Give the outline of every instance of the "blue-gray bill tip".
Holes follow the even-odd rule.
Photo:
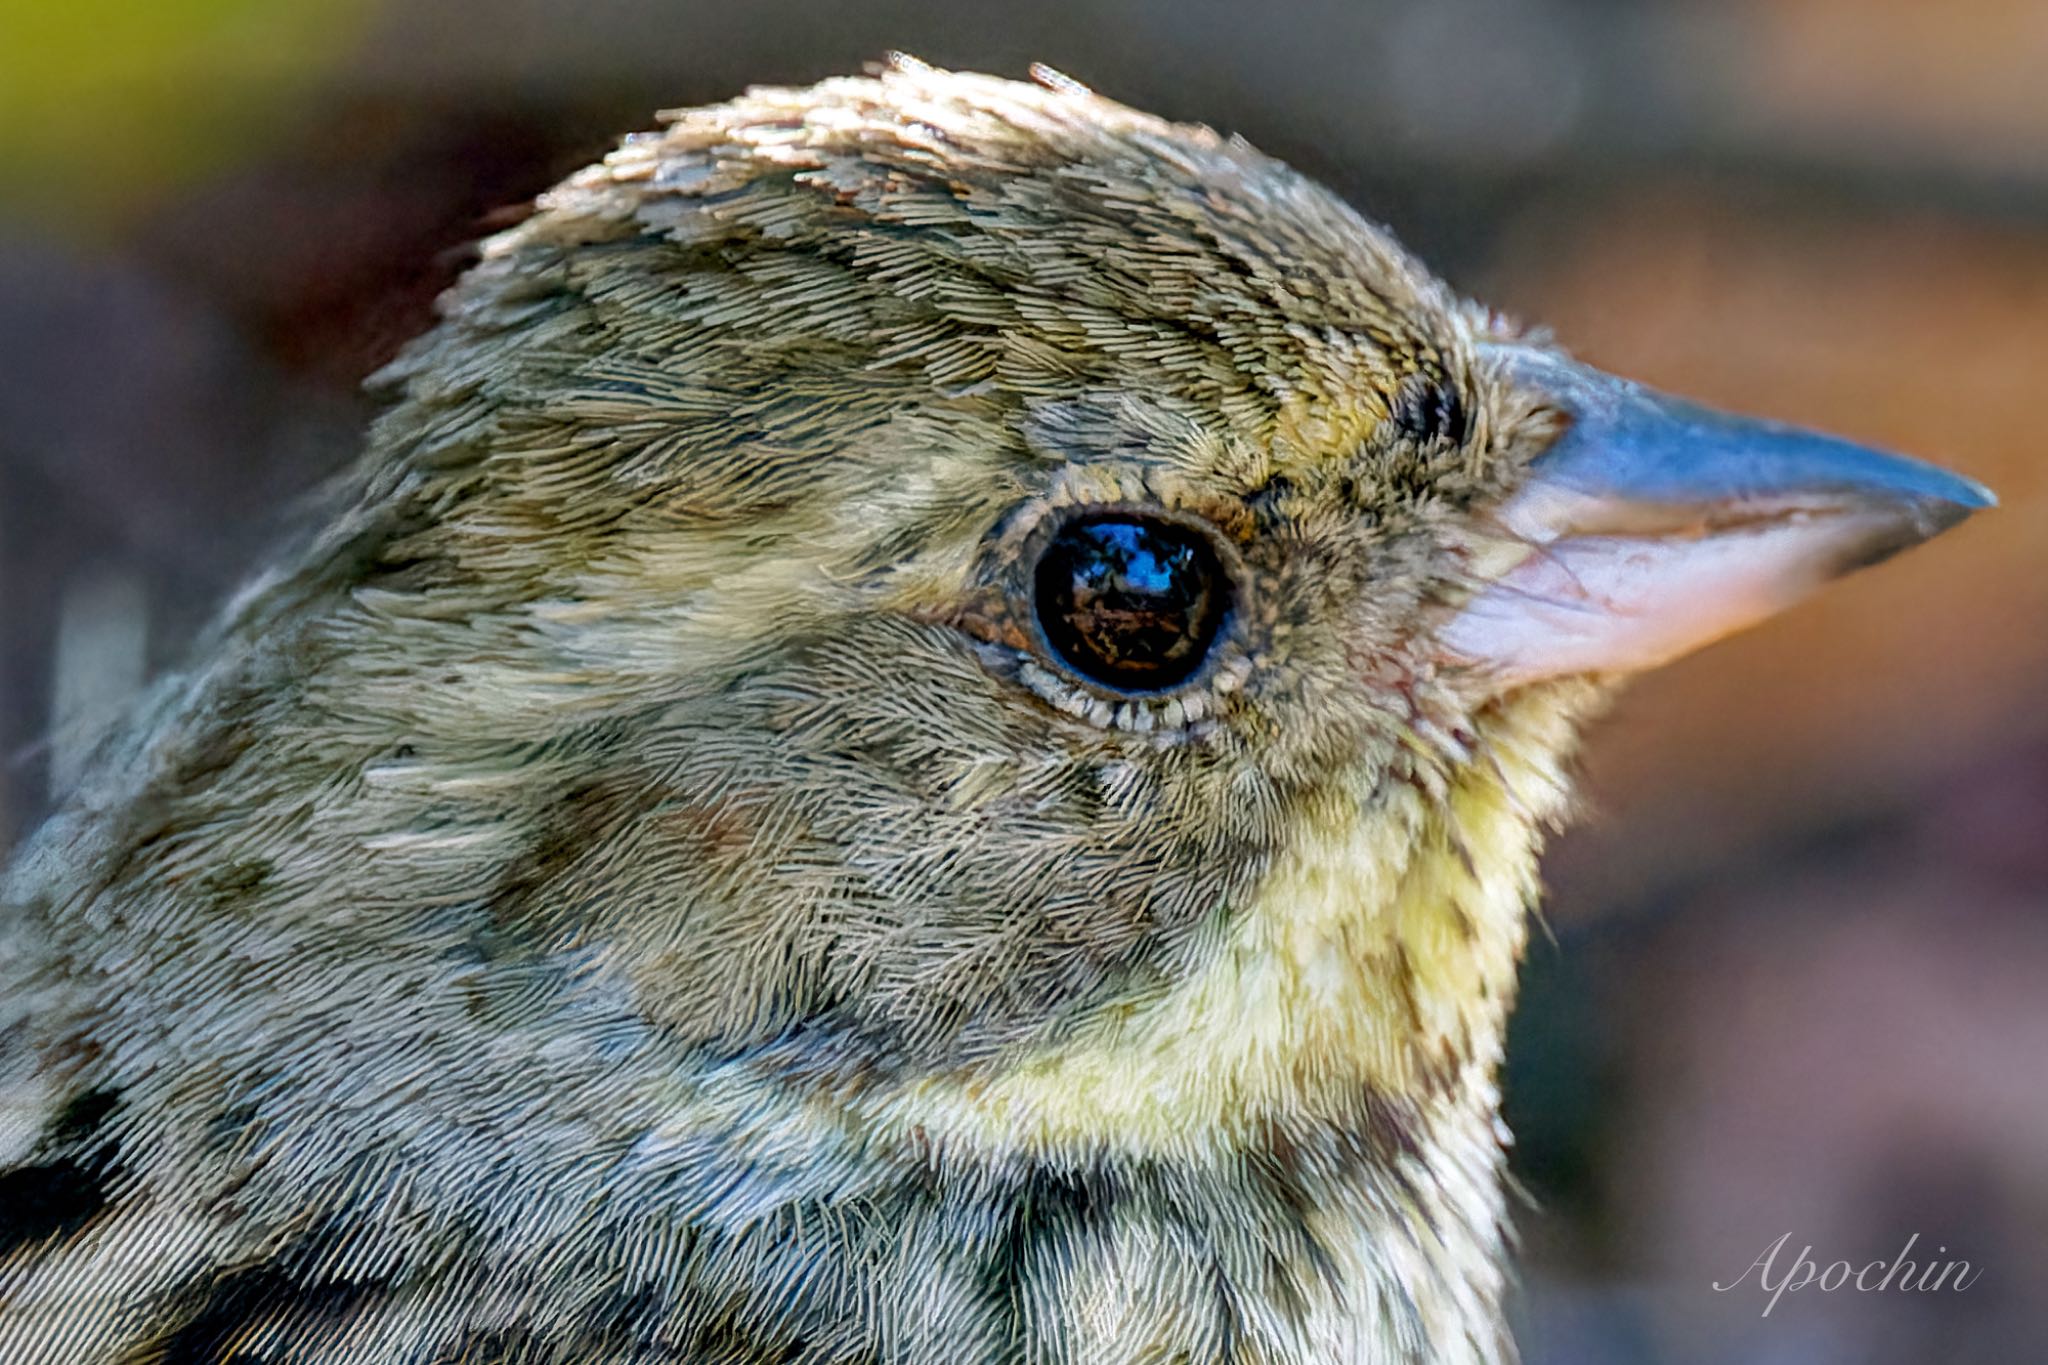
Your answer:
[[[1569,674],[1626,673],[1652,667],[1782,610],[1824,582],[1926,540],[1997,500],[1982,484],[1933,465],[1791,426],[1725,414],[1594,369],[1542,348],[1503,344],[1486,349],[1481,359],[1565,414],[1569,424],[1532,466],[1527,482],[1494,513],[1505,543],[1518,550],[1448,625],[1442,640],[1449,661],[1478,668],[1509,685]]]

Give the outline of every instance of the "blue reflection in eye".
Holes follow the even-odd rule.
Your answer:
[[[1165,595],[1175,590],[1174,576],[1186,559],[1185,551],[1173,555],[1169,560],[1158,553],[1158,536],[1152,529],[1133,522],[1101,522],[1094,527],[1095,534],[1115,561],[1125,591],[1153,595]]]
[[[1229,583],[1208,536],[1197,528],[1146,515],[1113,512],[1081,517],[1063,526],[1046,546],[1033,574],[1035,611],[1047,643],[1070,667],[1099,684],[1129,690],[1154,690],[1174,685],[1198,668],[1219,632],[1229,601]]]

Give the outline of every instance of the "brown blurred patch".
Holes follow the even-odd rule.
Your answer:
[[[1778,139],[1791,138],[1861,159],[1904,151],[1982,168],[2048,167],[2048,103],[2041,98],[2042,75],[2048,71],[2048,6],[2029,0],[1748,0],[1730,27],[1738,57],[1727,73],[1727,94],[1741,123]]]

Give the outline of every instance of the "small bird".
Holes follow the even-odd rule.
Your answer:
[[[544,196],[443,299],[438,323],[373,381],[389,402],[314,531],[233,600],[186,670],[157,684],[0,883],[0,1352],[5,1365],[581,1365],[1497,1364],[1511,1360],[1498,1068],[1545,837],[1567,813],[1574,733],[1620,679],[1778,610],[1827,579],[1929,537],[1991,501],[1968,479],[1810,433],[1718,415],[1589,368],[1452,291],[1334,196],[1240,142],[1122,108],[1050,72],[1017,84],[898,60],[872,74],[675,113]]]

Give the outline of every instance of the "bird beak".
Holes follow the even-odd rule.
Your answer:
[[[1772,615],[1827,581],[1932,537],[1996,500],[1984,486],[1934,466],[1788,426],[1719,413],[1527,345],[1484,347],[1480,359],[1564,413],[1571,424],[1532,465],[1528,482],[1497,508],[1499,562],[1475,564],[1485,584],[1439,636],[1448,662],[1481,670],[1504,687],[1567,675],[1623,674],[1650,668]]]

